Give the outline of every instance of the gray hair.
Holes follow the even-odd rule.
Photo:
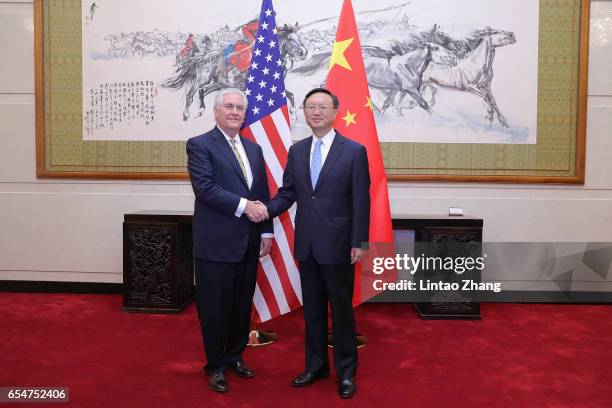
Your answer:
[[[229,94],[238,94],[242,99],[244,103],[245,109],[247,106],[248,102],[247,97],[243,91],[237,88],[222,88],[216,95],[214,101],[214,107],[218,107],[222,105],[223,103],[223,99],[224,95]]]

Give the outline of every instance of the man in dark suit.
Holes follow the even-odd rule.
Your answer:
[[[334,365],[340,383],[338,392],[342,398],[350,398],[356,391],[355,376],[357,365],[356,333],[352,305],[354,278],[354,263],[363,258],[362,242],[368,242],[370,201],[369,191],[370,181],[367,154],[364,146],[340,135],[332,127],[339,103],[338,98],[327,89],[317,88],[307,94],[303,103],[305,118],[314,135],[291,146],[283,178],[283,184],[277,195],[267,206],[268,216],[274,217],[285,211],[296,201],[294,257],[300,262],[300,276],[302,288],[306,334],[305,372],[297,376],[292,383],[296,388],[309,385],[317,379],[328,375],[329,367],[327,347],[328,319],[328,301],[331,306]]]
[[[196,282],[196,298],[207,363],[205,368],[211,389],[220,392],[229,391],[229,385],[223,371],[228,367],[241,377],[249,378],[255,374],[243,361],[242,355],[248,340],[252,301],[255,287],[258,258],[267,254],[271,247],[272,225],[270,221],[260,224],[253,223],[248,218],[260,216],[254,200],[266,202],[270,199],[262,147],[237,135],[245,118],[247,99],[242,91],[228,88],[220,91],[215,97],[214,112],[216,127],[206,133],[187,140],[188,169],[195,197],[195,207],[193,221],[193,236]]]

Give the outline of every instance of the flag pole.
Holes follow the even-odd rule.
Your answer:
[[[275,342],[278,340],[278,335],[274,332],[268,332],[257,330],[256,327],[252,327],[252,330],[250,331],[247,346],[252,347],[257,347],[266,346]]]
[[[365,347],[368,343],[368,338],[365,336],[361,334],[357,333],[356,335],[357,345],[357,349]],[[328,333],[327,345],[329,348],[333,348],[333,337],[331,333]]]
[[[249,335],[247,343],[247,347],[259,347],[266,346],[275,342],[278,341],[279,335],[275,332],[259,330],[257,327],[258,321],[255,310],[252,310],[251,317],[251,321]]]

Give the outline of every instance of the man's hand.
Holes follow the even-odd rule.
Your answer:
[[[272,246],[272,238],[261,238],[260,249],[259,257],[263,257],[269,254]]]
[[[359,261],[365,256],[366,252],[366,250],[359,248],[351,248],[351,264],[354,264]]]
[[[269,218],[267,211],[267,209],[265,205],[259,201],[252,201],[248,200],[244,212],[247,216],[250,221],[255,222],[261,222]]]

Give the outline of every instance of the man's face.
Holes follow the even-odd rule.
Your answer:
[[[332,129],[333,123],[336,117],[337,111],[333,106],[333,101],[330,95],[323,93],[315,93],[307,99],[304,105],[304,111],[305,119],[315,135],[321,137]]]
[[[231,93],[223,94],[223,101],[221,105],[214,107],[214,114],[216,123],[227,135],[231,137],[235,136],[240,129],[244,121],[246,112],[243,100],[239,94]]]

